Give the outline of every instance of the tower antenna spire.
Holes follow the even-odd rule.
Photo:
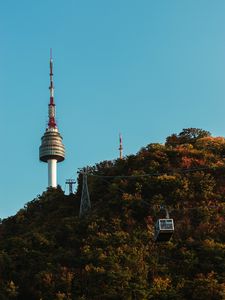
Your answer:
[[[48,127],[51,128],[55,128],[57,127],[55,117],[55,110],[54,95],[54,91],[53,74],[53,63],[52,52],[52,48],[50,48],[50,87],[49,85],[50,95],[49,112],[49,116]]]
[[[122,135],[120,132],[119,137],[119,145],[120,159],[123,159],[123,144],[122,139]]]

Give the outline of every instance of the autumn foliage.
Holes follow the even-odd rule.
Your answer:
[[[165,299],[178,300],[191,299],[196,300],[225,299],[225,145],[225,139],[221,137],[212,137],[210,133],[200,129],[191,128],[183,130],[180,134],[174,134],[167,138],[166,144],[150,144],[143,148],[135,155],[130,155],[122,160],[105,161],[89,167],[88,186],[93,209],[84,218],[79,218],[79,209],[82,187],[82,175],[78,173],[78,186],[76,194],[67,196],[61,189],[49,189],[29,203],[14,216],[1,221],[0,229],[0,299],[37,300],[73,300],[77,299],[103,300],[107,299],[130,300]],[[162,205],[167,207],[175,223],[175,232],[170,242],[161,244],[154,241],[154,225],[157,219],[164,216],[160,209]]]

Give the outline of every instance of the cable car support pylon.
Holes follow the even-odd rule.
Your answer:
[[[91,203],[88,189],[87,176],[87,169],[85,169],[82,174],[83,176],[82,193],[80,207],[79,217],[82,217],[88,213],[91,209]]]

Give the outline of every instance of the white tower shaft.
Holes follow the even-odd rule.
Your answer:
[[[57,160],[55,159],[49,159],[48,162],[48,186],[51,187],[56,188],[57,186]]]

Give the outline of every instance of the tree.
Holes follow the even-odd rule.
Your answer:
[[[213,300],[224,300],[225,298],[225,284],[223,283],[219,283],[215,273],[213,271],[208,274],[204,275],[205,274],[197,274],[196,278],[193,281],[185,283],[187,284],[185,288],[184,287],[184,292],[186,289],[185,295],[187,299],[200,300],[206,300],[204,299]]]
[[[211,136],[211,132],[196,128],[185,128],[187,129],[183,129],[179,134],[173,134],[166,139],[166,145],[169,146],[175,146],[183,144],[194,144],[198,139],[206,137]]]
[[[92,203],[92,210],[86,218],[79,218],[79,206],[82,187],[82,181],[78,180],[78,192],[67,197],[60,188],[48,190],[29,203],[15,215],[0,222],[0,299],[33,300],[104,300],[145,300],[149,299],[164,300],[208,299],[215,300],[225,300],[225,201],[225,189],[224,185],[225,171],[225,161],[223,157],[225,142],[224,138],[201,137],[210,133],[200,129],[191,128],[183,130],[179,135],[173,134],[170,139],[176,142],[170,145],[149,144],[135,155],[128,156],[122,160],[100,163],[88,170],[93,176],[89,176],[88,186]],[[154,243],[154,225],[157,219],[165,217],[164,212],[160,212],[160,205],[165,205],[170,213],[170,217],[174,219],[175,227],[174,235],[169,243]]]

